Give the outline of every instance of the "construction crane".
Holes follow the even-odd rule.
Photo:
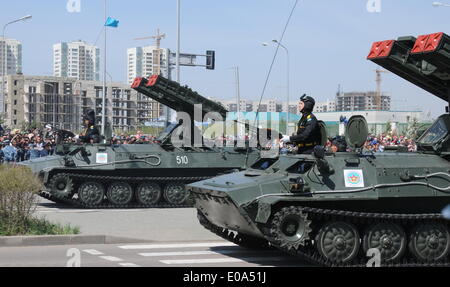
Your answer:
[[[157,34],[153,36],[144,37],[138,38],[133,39],[136,40],[140,40],[155,39],[156,45],[156,49],[154,54],[153,52],[154,73],[159,75],[161,70],[161,51],[160,46],[161,40],[165,38],[167,34],[160,34],[160,31],[158,27],[157,32]]]
[[[382,95],[381,86],[382,80],[381,73],[389,73],[389,71],[378,69],[373,70],[376,72],[376,80],[377,86],[376,95],[375,99],[376,109],[380,110],[382,109],[381,98],[382,100]]]

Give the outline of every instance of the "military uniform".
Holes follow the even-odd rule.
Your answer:
[[[99,135],[100,135],[99,131],[96,127],[92,125],[87,128],[84,134],[84,136],[79,136],[79,139],[84,143],[91,143],[91,139],[92,141],[92,143],[98,143],[99,141]]]
[[[298,127],[296,135],[290,137],[290,141],[294,143],[298,148],[298,153],[300,154],[311,153],[315,145],[320,145],[321,136],[320,132],[320,128],[318,124],[317,118],[311,113],[305,113],[302,117],[298,123]]]
[[[88,109],[83,117],[83,120],[85,120],[89,122],[83,135],[78,137],[82,143],[99,143],[100,141],[100,133],[96,126],[95,125],[95,111],[90,109],[89,110]]]
[[[299,102],[299,108],[302,116],[298,124],[297,134],[291,137],[287,136],[282,136],[284,137],[280,140],[285,143],[288,142],[294,143],[297,146],[299,154],[307,154],[312,153],[315,146],[320,145],[321,141],[321,129],[316,117],[312,113],[315,104],[315,100],[311,97],[304,95],[300,97],[300,101],[303,105],[302,107]]]

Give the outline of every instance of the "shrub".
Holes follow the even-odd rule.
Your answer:
[[[7,234],[22,233],[26,233],[37,205],[37,198],[36,194],[42,189],[42,184],[38,177],[32,173],[32,172],[29,168],[21,166],[5,165],[0,165],[0,223],[2,231]]]

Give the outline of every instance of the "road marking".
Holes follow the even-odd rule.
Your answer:
[[[101,256],[99,257],[108,261],[116,262],[123,261],[122,259],[117,257],[111,256]]]
[[[127,250],[134,249],[162,249],[183,248],[187,248],[208,247],[217,247],[232,246],[236,246],[236,244],[227,242],[205,242],[203,243],[188,243],[164,244],[160,244],[138,245],[128,245],[118,246],[119,248],[124,249],[129,249]]]
[[[205,255],[224,255],[236,253],[260,253],[260,251],[256,250],[244,250],[238,249],[240,250],[225,250],[203,251],[192,251],[170,252],[160,252],[142,253],[138,253],[138,255],[146,257],[161,257],[180,256],[184,256]],[[275,253],[279,253],[278,251],[274,251],[270,250],[271,251],[266,251],[263,253],[268,254]]]
[[[92,255],[101,255],[105,254],[101,252],[94,249],[85,249],[87,250],[82,250],[85,252]]]
[[[132,263],[119,263],[120,266],[125,267],[140,267],[139,265]]]
[[[256,262],[260,262],[287,261],[286,257],[251,257],[249,258],[226,258],[204,259],[198,259],[176,260],[160,260],[161,263],[168,264],[168,265],[175,264],[202,264],[225,263],[243,263]]]

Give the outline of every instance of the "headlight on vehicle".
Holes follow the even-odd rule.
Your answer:
[[[309,191],[309,187],[305,187],[305,183],[303,178],[301,177],[297,177],[295,178],[290,178],[289,181],[289,188],[290,192],[295,193],[300,193],[302,192]]]

